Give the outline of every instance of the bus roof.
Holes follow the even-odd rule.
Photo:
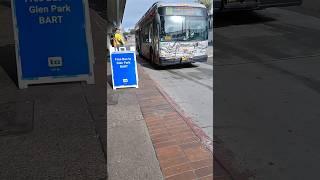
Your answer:
[[[206,8],[203,4],[197,3],[190,3],[192,2],[186,3],[170,3],[162,2],[158,2],[154,4],[158,7],[167,6],[180,6],[193,7],[197,7]]]
[[[175,3],[159,2],[155,2],[148,10],[140,19],[136,24],[135,27],[136,30],[139,29],[139,23],[155,8],[163,7],[168,6],[174,6],[187,7],[191,7],[206,8],[203,4],[197,3],[190,3],[192,2],[184,3]]]

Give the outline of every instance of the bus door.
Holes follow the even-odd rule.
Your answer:
[[[160,52],[159,45],[159,41],[160,35],[159,33],[160,29],[160,25],[154,21],[153,26],[152,44],[155,57],[156,62],[157,61],[159,57],[159,50]]]
[[[148,35],[147,35],[148,37],[146,39],[146,44],[145,48],[147,49],[145,49],[146,55],[145,53],[146,57],[148,57],[150,61],[151,57],[151,55],[150,50],[152,46],[152,34],[153,36],[152,32],[153,33],[152,29],[153,25],[152,27],[152,22],[150,22],[147,26],[147,31]]]
[[[150,53],[149,53],[151,41],[150,36],[150,25],[148,22],[148,24],[142,27],[142,37],[141,35],[142,39],[141,48],[142,54],[144,57],[149,58]]]

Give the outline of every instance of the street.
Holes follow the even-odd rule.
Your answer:
[[[219,15],[216,19],[215,38],[214,71],[214,138],[217,142],[216,158],[227,165],[231,165],[230,169],[246,175],[253,179],[280,180],[288,179],[292,180],[299,179],[313,179],[318,176],[319,153],[320,149],[319,133],[320,81],[320,16],[312,16],[302,10],[298,12],[275,8],[253,12],[231,13]]]
[[[213,135],[212,124],[213,72],[213,50],[207,63],[197,63],[191,66],[172,67],[157,73],[146,63],[139,64],[136,72],[139,76],[139,88],[112,89],[115,84],[113,80],[120,71],[111,71],[112,56],[108,56],[106,49],[110,41],[111,30],[115,28],[115,23],[120,24],[127,1],[96,1],[88,7],[85,1],[68,1],[63,15],[68,21],[58,21],[54,18],[38,19],[36,14],[47,13],[55,1],[38,6],[33,5],[42,1],[29,2],[9,1],[0,3],[1,14],[0,47],[0,123],[0,179],[110,179],[146,179],[150,180],[173,179],[213,179],[213,166],[214,158],[212,152],[194,130],[194,124],[190,124],[187,118],[180,113],[159,87],[164,88],[171,97],[178,102],[179,106],[201,126],[212,139]],[[84,68],[90,76],[95,77],[94,82],[81,79],[66,79],[85,75],[74,72],[78,69]],[[167,83],[165,71],[171,74],[172,82],[193,92],[186,92]],[[19,82],[24,79],[37,81],[37,85],[20,86]],[[24,76],[26,66],[37,75]],[[127,59],[123,57],[121,59],[131,64],[132,56]],[[155,81],[151,79],[148,72],[156,75]],[[104,10],[103,4],[115,8]],[[76,10],[70,11],[70,7],[80,7]],[[54,79],[51,83],[41,80]],[[86,45],[85,49],[75,45]],[[42,70],[54,71],[46,74]],[[32,27],[30,31],[21,29]],[[73,38],[79,31],[81,35]],[[11,18],[23,16],[23,24],[21,18]],[[84,52],[88,55],[78,55]],[[179,90],[183,93],[175,94]],[[124,69],[130,66],[121,66]],[[25,16],[28,12],[31,16]]]
[[[206,25],[194,32],[179,29],[161,33],[151,20],[163,26],[179,24],[159,17],[170,16],[170,8],[161,14],[159,9],[148,11],[151,5],[142,1],[91,1],[89,9],[85,4],[71,7],[82,7],[70,11],[66,5],[64,16],[67,21],[36,19],[45,7],[33,5],[43,1],[10,1],[24,6],[11,6],[9,1],[0,2],[0,101],[0,179],[115,179],[138,179],[157,180],[192,179],[279,180],[309,180],[318,179],[318,170],[320,146],[320,11],[319,6],[308,0],[300,7],[269,8],[264,10],[221,13],[214,17],[214,42],[207,50],[208,58],[206,62],[162,67],[154,67],[148,59],[137,56],[136,63],[132,50],[136,45],[133,33],[138,34],[146,52],[156,52],[153,46],[162,38],[151,38],[162,34],[164,41],[173,41],[182,31],[186,41],[201,31],[202,40],[206,39]],[[130,52],[111,52],[112,37],[126,33],[127,42],[123,43]],[[96,77],[94,85],[82,79],[57,81],[55,79],[83,75],[82,67],[88,75]],[[52,82],[42,82],[19,89],[19,81],[52,78]],[[132,16],[148,17],[138,25],[144,28],[140,31],[124,21],[139,22]],[[166,46],[165,53],[177,56],[178,48],[173,52],[175,46]],[[205,44],[196,42],[190,48],[197,47],[205,54]],[[21,18],[12,19],[12,15],[25,18],[20,27],[17,23]],[[187,48],[182,53],[201,54]],[[69,1],[65,3],[85,3],[86,1]],[[24,72],[36,73],[29,76],[23,76]],[[53,3],[59,5],[60,1],[53,1],[42,5]],[[206,19],[202,18],[202,24],[207,24]],[[27,10],[33,16],[25,16]],[[71,38],[77,32],[82,35]],[[42,75],[42,69],[49,72]],[[181,61],[188,57],[183,54]],[[128,11],[127,17],[123,12]]]
[[[110,178],[127,179],[119,169],[126,169],[131,172],[130,176],[140,180],[139,175],[144,175],[143,179],[155,179],[159,177],[158,173],[160,169],[155,168],[159,163],[165,179],[188,179],[205,176],[209,179],[213,178],[213,166],[212,150],[209,150],[211,144],[202,145],[210,140],[206,137],[213,138],[213,115],[212,111],[213,103],[213,50],[211,45],[208,49],[209,58],[207,63],[196,63],[192,65],[179,65],[153,69],[148,59],[142,58],[137,55],[139,83],[139,89],[124,89],[112,90],[111,71],[111,65],[109,62],[107,72],[109,77],[107,94],[109,103],[108,108],[108,154]],[[125,44],[127,51],[130,47],[135,46],[135,36],[129,36]],[[191,118],[197,127],[201,127],[204,133],[195,134],[194,129],[194,124],[190,127],[187,118]],[[193,164],[195,175],[191,171],[182,169],[187,164]],[[137,164],[145,159],[149,159],[141,165],[146,169],[140,168],[136,171]],[[156,155],[152,156],[152,147],[154,147],[159,162],[154,162]],[[167,94],[170,99],[174,101],[175,105],[170,103],[163,93]],[[130,159],[122,162],[123,156]],[[146,130],[149,132],[150,136],[145,134]],[[179,114],[183,111],[183,117]],[[151,138],[153,146],[150,143]]]
[[[178,65],[161,68],[154,69],[150,64],[149,60],[137,56],[141,62],[143,68],[148,74],[168,95],[178,106],[179,109],[185,113],[188,117],[192,119],[194,123],[204,131],[206,135],[210,137],[212,141],[213,135],[213,111],[212,113],[213,104],[213,47],[208,45],[208,58],[207,62],[203,63],[195,63],[191,65]],[[133,35],[126,43],[126,47],[128,50],[131,46],[135,46],[135,39]]]

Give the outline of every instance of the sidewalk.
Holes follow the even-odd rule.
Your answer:
[[[24,90],[18,90],[15,84],[15,59],[10,7],[0,6],[0,27],[0,40],[0,151],[0,179],[106,179],[108,171],[108,180],[136,179],[140,180],[177,179],[213,179],[213,157],[211,152],[202,146],[199,139],[185,121],[184,117],[179,114],[140,66],[138,67],[140,80],[139,89],[127,89],[112,91],[110,84],[110,69],[105,77],[107,67],[105,46],[106,36],[104,31],[105,23],[95,11],[91,10],[91,18],[96,64],[94,64],[96,85],[87,85],[83,83],[66,83],[32,86]],[[216,179],[228,179],[223,176],[224,170],[214,163]],[[105,104],[107,98],[107,117],[105,113],[106,105]],[[106,81],[107,83],[107,97],[106,96]]]
[[[138,65],[139,77],[139,89],[124,89],[113,91],[111,85],[110,65],[108,68],[108,126],[108,169],[109,179],[166,179],[170,180],[177,179],[185,180],[192,179],[213,179],[213,158],[212,153],[201,144],[199,139],[188,125],[185,120],[169,102],[156,85],[143,70],[142,66]],[[127,168],[123,172],[123,167]]]
[[[106,139],[106,124],[105,111],[106,93],[105,82],[106,82],[105,73],[106,66],[105,59],[105,51],[104,46],[106,41],[96,25],[92,23],[92,27],[96,61],[95,68],[96,85],[87,85],[81,82],[35,85],[23,90],[18,90],[16,84],[15,54],[11,16],[11,9],[7,6],[0,4],[0,33],[0,108],[0,179],[90,179],[94,180],[101,179],[106,179],[107,171],[105,153]],[[95,12],[91,10],[91,17],[93,23],[96,17]]]
[[[124,179],[129,180],[138,180],[142,179],[151,180],[161,180],[162,176],[152,145],[148,131],[144,121],[136,95],[135,89],[126,89],[114,91],[110,88],[110,78],[107,87],[107,108],[108,120],[107,125],[108,129],[107,131],[108,143],[107,141],[108,177],[109,180],[120,180]],[[107,75],[111,78],[110,74]]]

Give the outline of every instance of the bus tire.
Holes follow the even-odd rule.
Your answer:
[[[142,52],[139,48],[138,53],[139,57],[142,58],[143,58]]]
[[[150,49],[150,51],[151,57],[150,62],[152,66],[152,67],[156,69],[157,68],[157,64],[155,62],[155,57],[154,53],[152,49]]]

